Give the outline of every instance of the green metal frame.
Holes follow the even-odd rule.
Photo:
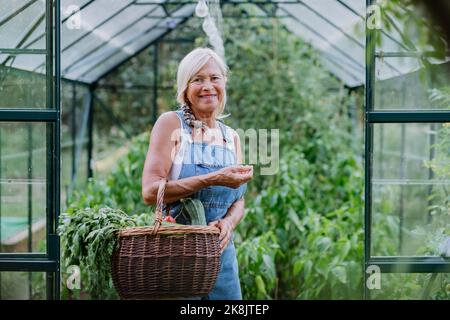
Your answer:
[[[44,52],[46,56],[46,89],[47,93],[46,104],[49,109],[19,109],[13,108],[0,110],[0,122],[39,122],[47,123],[46,143],[47,147],[47,210],[46,214],[47,220],[47,247],[46,253],[0,253],[0,271],[46,272],[47,299],[60,299],[60,251],[59,238],[56,233],[57,224],[60,210],[60,85],[60,0],[47,0],[45,12],[46,22],[46,48]],[[29,53],[30,50],[14,50],[14,53]]]
[[[152,124],[155,124],[157,120],[158,110],[157,102],[158,98],[158,90],[159,74],[158,61],[159,55],[158,57],[159,42],[155,42],[153,46],[154,47],[153,54],[153,95],[152,100],[153,104],[152,117]]]
[[[93,177],[93,169],[92,165],[93,153],[93,137],[94,115],[94,111],[95,113],[94,106],[95,106],[94,102],[93,93],[95,90],[92,85],[89,90],[90,90],[89,94],[90,94],[89,104],[88,125],[88,133],[87,154],[87,176],[88,180]]]
[[[376,52],[375,41],[375,33],[380,31],[367,28],[366,22],[366,76],[365,99],[365,209],[364,230],[365,234],[364,243],[364,294],[365,298],[370,298],[370,292],[366,285],[368,278],[366,271],[369,266],[374,265],[379,266],[381,273],[437,273],[450,272],[450,260],[446,260],[440,257],[410,257],[406,256],[374,257],[371,256],[371,243],[372,217],[371,213],[372,197],[372,173],[373,161],[372,157],[373,153],[373,125],[376,123],[437,123],[450,122],[450,111],[437,111],[433,110],[427,111],[410,109],[405,111],[374,111],[375,75],[375,61],[376,57],[420,57],[421,54],[414,52],[390,52],[388,53]],[[376,1],[372,0],[366,0],[366,7],[370,6]]]

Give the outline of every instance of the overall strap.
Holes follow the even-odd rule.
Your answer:
[[[181,124],[181,128],[185,130],[188,130],[189,134],[192,135],[192,128],[186,123],[184,119],[184,115],[182,111],[180,110],[175,111],[179,119]]]
[[[237,153],[233,135],[232,134],[228,135],[228,133],[231,133],[231,130],[228,130],[227,126],[223,123],[220,121],[219,120],[219,125],[221,129],[223,138],[224,138],[224,141],[226,148],[230,150],[234,155],[234,159],[236,164],[238,160],[237,157]]]
[[[228,142],[228,138],[226,134],[227,130],[226,129],[225,124],[224,124],[220,121],[218,119],[219,126],[221,130],[222,136],[225,143],[226,145]]]

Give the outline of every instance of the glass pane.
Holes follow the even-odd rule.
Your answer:
[[[7,67],[0,63],[0,108],[46,108],[46,92],[45,63],[45,55],[18,55],[18,56],[8,58]],[[30,64],[34,66],[42,64],[42,69],[45,74],[34,73],[16,69],[17,68],[28,68]],[[5,55],[0,55],[0,61],[1,61],[7,58]],[[12,64],[14,68],[8,67]]]
[[[46,272],[0,272],[0,300],[46,300]]]
[[[91,0],[61,0],[61,6],[62,12],[65,12],[70,11],[69,8],[69,6],[74,5],[80,8],[81,8]],[[66,16],[68,14],[62,14]]]
[[[32,54],[32,55],[21,54],[11,58],[11,66],[18,69],[25,70],[35,73],[45,74],[46,70],[46,65],[45,56],[41,55]]]
[[[287,17],[280,19],[289,31],[297,35],[303,40],[322,52],[324,59],[331,62],[325,65],[335,75],[340,79],[343,79],[348,86],[353,86],[362,85],[364,82],[365,67],[364,66],[364,49],[344,36],[340,31],[334,31],[335,34],[340,36],[333,38],[328,36],[326,32],[330,30],[318,30],[315,25],[311,25],[309,20],[304,20],[302,15],[298,13],[295,5],[284,5],[288,13],[295,18]],[[276,13],[282,16],[286,16],[287,12],[280,9]],[[352,37],[358,41],[362,37],[354,35],[349,31]],[[339,68],[329,68],[330,64],[339,66]]]
[[[446,300],[450,299],[450,275],[447,273],[433,274],[417,274],[395,273],[387,274],[385,273],[380,275],[380,289],[370,291],[371,299],[401,300],[405,299],[422,300]]]
[[[92,47],[86,46],[82,49],[87,52],[82,52],[76,48],[72,48],[67,51],[67,60],[71,61],[75,58],[84,58],[78,62],[80,63],[71,64],[71,69],[65,69],[64,72],[68,72],[67,76],[71,78],[75,78],[83,80],[85,75],[101,65],[105,63],[112,67],[125,58],[133,55],[135,52],[133,45],[136,41],[140,42],[145,41],[148,43],[155,38],[154,33],[157,32],[161,33],[164,31],[160,29],[154,32],[151,32],[152,28],[161,20],[151,19],[145,19],[147,20],[142,20],[109,41],[101,46],[95,45],[94,47],[99,49],[91,53]],[[96,41],[98,45],[98,38]]]
[[[438,256],[445,253],[445,246],[450,244],[450,223],[448,191],[450,186],[450,123],[442,124],[378,124],[374,125],[372,192],[372,222],[371,226],[372,250],[372,256]]]
[[[87,156],[86,152],[87,146],[87,130],[82,128],[87,127],[87,123],[82,123],[88,119],[84,113],[88,111],[85,107],[88,89],[86,87],[75,85],[75,91],[73,83],[62,81],[62,105],[63,105],[61,121],[61,208],[65,208],[68,193],[73,187],[83,185],[86,181]],[[77,161],[77,164],[75,172],[78,184],[72,184],[72,176],[74,172],[73,163]],[[84,131],[84,136],[81,140],[80,133]]]
[[[0,10],[0,21],[5,21],[5,23],[1,25],[0,30],[1,48],[22,48],[24,43],[34,31],[41,34],[45,32],[45,23],[41,23],[45,20],[45,1],[1,1]],[[45,47],[41,47],[38,49],[45,49]]]
[[[1,123],[0,128],[0,208],[0,237],[1,241],[0,252],[46,252],[46,150],[46,123]]]
[[[131,5],[117,12],[115,16],[111,17],[107,16],[104,20],[100,20],[98,17],[92,22],[96,23],[88,29],[75,29],[66,27],[62,29],[63,49],[63,53],[67,47],[76,43],[76,47],[85,47],[81,42],[81,37],[93,37],[97,40],[94,42],[98,45],[98,41],[104,41],[106,36],[109,38],[122,30],[131,25],[153,10],[157,6],[146,7],[144,11],[141,6]],[[90,49],[92,49],[91,45]]]
[[[67,19],[63,25],[61,30],[62,34],[61,39],[61,47],[64,48],[94,29],[98,25],[107,20],[117,12],[134,1],[130,0],[117,0],[113,1],[107,0],[95,0],[79,12],[79,26],[74,23],[73,19]],[[81,8],[78,3],[73,3],[73,1],[66,1],[62,5],[62,13],[69,13],[71,7],[76,6],[76,8]],[[64,15],[68,17],[68,14]]]
[[[2,1],[2,4],[0,12],[0,21],[2,21],[25,5],[30,0],[18,0],[14,1]]]
[[[23,44],[22,46],[23,48],[32,49],[45,49],[46,47],[45,27],[46,23],[45,18],[26,40]]]
[[[327,69],[333,74],[345,83],[348,87],[356,87],[364,83],[364,73],[360,70],[358,70],[355,66],[347,64],[339,58],[335,56],[331,53],[323,53],[322,55],[323,57],[322,62]]]
[[[438,29],[432,22],[431,15],[427,11],[423,5],[412,4],[412,1],[403,1],[392,3],[386,1],[378,6],[381,18],[380,25],[382,32],[376,32],[377,40],[376,47],[377,51],[392,52],[404,51],[423,52],[441,52],[441,55],[445,50],[446,45],[443,38],[440,34],[442,30]]]
[[[449,103],[443,105],[435,102],[433,98],[433,93],[437,90],[443,90],[448,92],[450,80],[450,63],[444,63],[441,61],[429,60],[435,64],[426,64],[417,58],[405,57],[399,58],[384,58],[376,60],[376,66],[375,75],[376,79],[375,92],[375,101],[374,105],[375,109],[393,110],[397,109],[449,109]]]
[[[147,33],[139,37],[132,43],[126,46],[128,52],[120,51],[113,55],[108,59],[104,60],[95,67],[88,71],[84,75],[81,79],[82,81],[91,82],[96,80],[100,76],[104,73],[112,69],[116,66],[121,62],[125,60],[130,56],[130,52],[134,53],[138,51],[142,48],[146,46],[150,43],[161,34],[165,31],[162,29],[157,29]]]

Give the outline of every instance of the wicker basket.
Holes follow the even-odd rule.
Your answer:
[[[159,187],[157,198],[157,205],[155,223],[153,227],[135,227],[121,230],[118,235],[118,245],[112,257],[112,276],[115,287],[121,299],[156,299],[196,297],[207,295],[214,286],[220,267],[219,229],[217,227],[185,225],[161,226],[164,191],[168,180],[163,180]]]

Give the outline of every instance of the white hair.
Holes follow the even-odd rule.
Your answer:
[[[181,105],[185,104],[189,105],[186,92],[188,88],[189,82],[206,64],[211,58],[218,65],[226,82],[228,71],[228,67],[220,56],[210,48],[196,48],[186,55],[179,64],[177,74],[177,102]],[[219,117],[224,111],[226,103],[226,90],[224,90],[223,96],[215,113],[215,117]]]

